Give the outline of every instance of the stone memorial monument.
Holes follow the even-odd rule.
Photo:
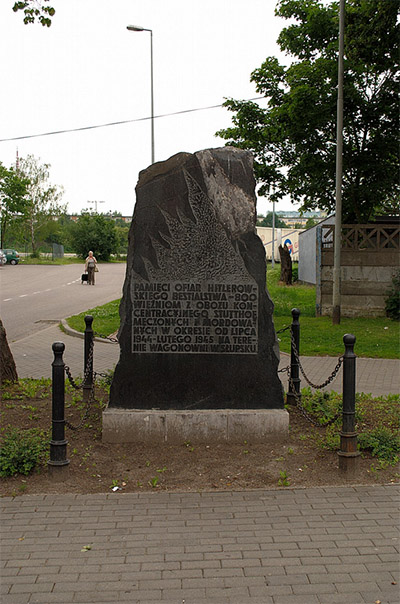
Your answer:
[[[120,309],[121,323],[119,333],[121,353],[112,384],[109,405],[103,416],[103,439],[108,440],[134,440],[164,431],[162,438],[168,441],[181,428],[186,436],[190,426],[201,425],[211,416],[206,410],[221,411],[213,414],[212,427],[205,428],[205,436],[215,432],[219,416],[224,427],[229,414],[231,423],[244,416],[259,424],[260,411],[271,410],[268,421],[277,429],[287,428],[287,414],[283,407],[283,388],[278,376],[279,351],[272,319],[273,305],[266,289],[266,264],[264,248],[255,231],[256,205],[252,155],[248,152],[230,147],[200,151],[194,154],[180,153],[141,172],[136,189],[137,199],[130,232],[126,276]],[[136,426],[132,437],[132,421]]]

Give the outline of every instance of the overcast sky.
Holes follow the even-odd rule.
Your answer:
[[[17,147],[20,157],[30,154],[51,165],[51,183],[63,186],[69,213],[77,213],[97,202],[98,212],[120,211],[123,215],[132,215],[139,172],[151,163],[151,138],[150,117],[150,33],[127,31],[126,26],[131,23],[153,30],[154,74],[154,111],[156,116],[221,104],[226,96],[244,100],[258,96],[249,76],[268,56],[274,55],[287,62],[276,45],[277,36],[287,22],[274,16],[275,0],[101,0],[52,0],[56,12],[51,28],[23,24],[23,12],[12,12],[13,0],[0,0],[0,42],[2,61],[2,90],[0,100],[0,139],[12,138],[128,120],[144,120],[115,126],[0,143],[0,161],[7,167],[15,163]],[[191,152],[224,145],[224,141],[214,136],[216,130],[231,125],[231,114],[224,108],[211,109],[155,119],[155,161],[163,161],[179,151]],[[272,206],[262,197],[258,204],[258,213],[266,213]],[[297,209],[287,200],[278,204],[276,209]]]

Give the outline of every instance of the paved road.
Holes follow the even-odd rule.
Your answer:
[[[96,276],[96,285],[93,287],[81,284],[80,276],[83,270],[83,265],[76,264],[60,266],[40,265],[29,265],[5,266],[0,269],[0,286],[1,290],[0,307],[0,312],[7,334],[8,341],[12,342],[42,330],[54,322],[58,323],[61,319],[105,303],[120,297],[125,276],[126,263],[99,265],[99,272]]]
[[[2,604],[99,603],[127,602],[145,604],[160,602],[164,604],[348,604],[367,603],[398,604],[400,600],[398,547],[399,487],[393,485],[198,493],[116,493],[92,495],[60,495],[24,496],[2,499]]]

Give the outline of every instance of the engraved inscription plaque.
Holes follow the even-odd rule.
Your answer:
[[[256,283],[245,283],[187,282],[181,281],[144,283],[135,280],[132,284],[132,352],[151,353],[256,354],[258,350],[258,287]]]

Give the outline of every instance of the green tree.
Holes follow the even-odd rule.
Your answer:
[[[26,0],[24,1],[16,1],[13,6],[13,11],[16,12],[23,9],[24,14],[24,18],[23,20],[25,24],[35,23],[36,19],[43,26],[51,27],[51,17],[55,16],[55,9],[51,6],[43,4],[50,0]]]
[[[268,106],[265,110],[253,102],[229,99],[224,104],[233,114],[233,126],[217,133],[231,145],[251,150],[255,157],[255,172],[257,180],[262,185],[259,194],[265,194],[273,183],[276,187],[275,200],[289,195],[293,202],[302,203],[301,211],[319,208],[331,213],[334,209],[335,175],[338,36],[338,2],[323,4],[317,0],[282,0],[277,4],[276,15],[291,20],[291,24],[282,30],[278,38],[278,45],[293,61],[288,67],[281,65],[275,57],[269,57],[250,75],[257,91],[268,99]],[[398,140],[399,122],[398,100],[399,78],[399,2],[383,0],[347,0],[345,22],[343,168],[343,217],[348,222],[364,222],[376,213],[391,209],[399,202],[400,186],[398,176],[399,150]]]
[[[273,216],[272,212],[268,212],[266,217],[265,217],[261,219],[257,220],[257,226],[266,227],[272,227],[273,220]],[[275,227],[278,228],[286,228],[287,226],[285,222],[276,214],[275,215]]]
[[[307,229],[312,227],[318,224],[318,221],[314,219],[316,218],[310,217],[307,221],[305,227]]]
[[[77,255],[85,259],[89,250],[92,250],[97,260],[109,261],[111,254],[118,252],[118,239],[115,225],[113,221],[107,218],[102,214],[91,214],[86,212],[81,214],[75,224],[71,227],[70,238],[72,248]]]
[[[5,247],[6,234],[11,223],[20,220],[26,209],[27,202],[26,198],[27,188],[27,180],[19,175],[13,168],[8,169],[0,163],[0,225],[1,237],[0,248]]]
[[[115,223],[116,232],[118,240],[118,254],[127,254],[128,250],[128,238],[130,226],[117,219]]]
[[[38,240],[46,238],[46,234],[49,230],[49,222],[54,220],[59,216],[66,211],[66,206],[59,203],[63,194],[62,188],[48,183],[50,164],[40,164],[38,159],[29,154],[26,158],[21,158],[20,163],[20,171],[27,181],[27,192],[26,197],[27,201],[25,209],[25,223],[29,236],[33,255],[37,255],[38,251]]]

